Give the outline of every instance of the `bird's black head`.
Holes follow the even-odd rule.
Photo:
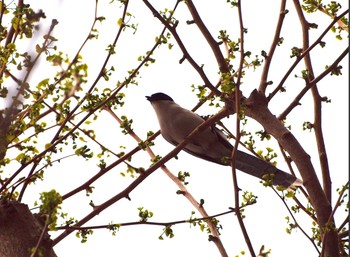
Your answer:
[[[154,94],[150,95],[152,96],[146,96],[146,99],[151,102],[156,101],[164,100],[173,101],[173,99],[169,96],[163,93],[156,93]]]

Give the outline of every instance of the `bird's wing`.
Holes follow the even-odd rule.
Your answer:
[[[189,143],[185,146],[183,150],[197,157],[223,165],[230,165],[229,159],[233,148],[221,131],[214,126],[211,126],[193,137]],[[163,130],[162,135],[168,142],[176,146],[184,140],[194,129],[205,121],[201,116],[187,110],[186,111],[182,111],[181,115],[173,116],[173,119],[168,121],[166,131]]]
[[[233,147],[229,142],[227,139],[227,138],[224,133],[215,126],[214,125],[210,127],[210,128],[215,135],[219,143],[225,147],[228,150],[232,152],[233,148]]]

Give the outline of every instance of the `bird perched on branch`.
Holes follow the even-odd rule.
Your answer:
[[[171,97],[163,93],[156,93],[150,96],[145,97],[152,105],[156,113],[159,123],[161,133],[165,140],[176,146],[180,143],[197,127],[205,121],[204,119],[195,113],[182,107],[175,103]],[[233,146],[229,142],[225,135],[217,128],[213,125],[201,131],[191,139],[189,143],[185,146],[183,150],[195,156],[218,164],[230,166],[231,164],[230,158],[233,150]],[[302,185],[302,181],[294,176],[279,169],[267,162],[254,156],[238,150],[236,154],[235,164],[236,168],[248,174],[264,180],[268,179],[274,185],[282,186],[288,188]]]

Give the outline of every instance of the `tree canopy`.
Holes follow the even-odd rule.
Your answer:
[[[68,244],[70,253],[81,252],[82,247],[88,249],[85,256],[94,256],[103,250],[104,256],[145,254],[174,256],[198,254],[202,256],[292,256],[306,254],[310,256],[348,256],[348,101],[348,7],[343,2],[317,1],[173,1],[61,1],[46,3],[28,3],[21,0],[0,2],[0,94],[2,98],[0,124],[0,256],[46,256],[65,255]],[[237,149],[246,151],[300,178],[304,185],[293,189],[272,186],[271,178],[260,181],[232,169],[200,160],[181,151],[196,133],[214,124],[221,129],[234,145],[233,158]],[[145,96],[164,91],[181,105],[209,118],[174,148],[161,138],[155,115]],[[303,247],[296,249],[295,242]]]

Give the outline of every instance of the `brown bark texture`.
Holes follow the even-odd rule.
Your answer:
[[[43,229],[45,229],[45,221],[41,221],[40,215],[32,214],[27,205],[14,201],[0,201],[0,257],[30,257],[35,248],[37,253],[33,256],[57,257],[53,250],[50,237],[46,230],[43,235]],[[40,242],[39,247],[36,249],[37,243]]]

